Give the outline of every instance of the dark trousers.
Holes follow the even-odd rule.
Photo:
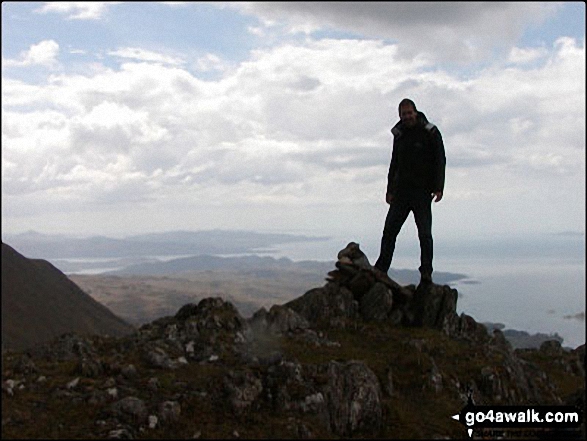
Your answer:
[[[390,205],[386,219],[381,244],[380,256],[374,266],[385,273],[389,270],[392,260],[397,237],[410,212],[413,212],[417,228],[420,245],[421,255],[421,265],[419,269],[422,274],[432,274],[433,243],[432,232],[432,215],[431,204],[432,200],[430,192],[414,192],[396,196]]]

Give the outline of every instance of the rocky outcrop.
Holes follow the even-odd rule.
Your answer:
[[[385,274],[372,267],[357,243],[352,242],[339,252],[335,270],[328,273],[327,282],[325,286],[311,290],[299,298],[285,304],[285,306],[295,311],[313,325],[339,326],[343,327],[358,320],[382,322],[390,322],[396,325],[433,328],[441,330],[451,337],[484,341],[490,339],[484,326],[465,314],[458,316],[456,312],[458,294],[456,290],[444,285],[429,284],[402,286],[391,279]]]
[[[242,317],[234,306],[221,298],[208,298],[182,307],[174,316],[164,317],[140,328],[133,335],[117,338],[68,334],[26,353],[3,353],[3,436],[13,437],[25,427],[38,426],[44,437],[147,438],[234,438],[238,437],[315,438],[351,437],[384,438],[458,438],[467,436],[460,426],[449,427],[446,405],[456,414],[471,395],[476,404],[515,405],[584,403],[584,345],[573,351],[564,351],[557,342],[547,342],[538,350],[514,350],[501,331],[495,330],[491,335],[470,316],[456,314],[457,290],[438,285],[403,287],[371,267],[357,244],[352,243],[341,252],[335,269],[328,274],[326,285],[311,290],[287,304],[259,310],[249,320]],[[58,408],[65,405],[76,416],[75,421],[64,419]]]
[[[328,416],[327,421],[333,433],[342,436],[351,436],[357,434],[374,436],[378,434],[382,423],[381,387],[375,374],[361,361],[351,361],[343,364],[332,360],[327,367],[328,384],[324,389],[324,396]]]

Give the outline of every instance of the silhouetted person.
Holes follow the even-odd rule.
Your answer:
[[[391,130],[394,137],[392,154],[387,183],[386,202],[390,205],[382,237],[380,255],[375,265],[376,268],[385,273],[389,270],[393,256],[397,237],[410,212],[413,212],[418,232],[421,254],[421,265],[419,269],[421,276],[421,283],[432,283],[433,261],[432,215],[431,204],[433,198],[437,203],[442,199],[444,186],[446,161],[444,147],[441,135],[436,126],[428,121],[423,113],[418,111],[412,100],[405,99],[400,102],[399,109],[400,120]]]

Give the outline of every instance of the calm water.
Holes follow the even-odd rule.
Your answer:
[[[456,282],[454,287],[459,291],[458,312],[464,312],[479,321],[502,322],[508,328],[522,330],[532,333],[539,332],[549,334],[557,332],[564,340],[563,345],[573,348],[585,342],[585,264],[549,259],[534,259],[512,258],[505,262],[496,259],[475,261],[470,259],[450,260],[441,259],[441,262],[457,272],[463,272],[480,283],[472,284]],[[575,316],[583,311],[582,320]]]

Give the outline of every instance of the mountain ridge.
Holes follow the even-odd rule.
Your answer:
[[[39,259],[28,259],[8,245],[2,242],[2,348],[26,349],[35,344],[40,344],[67,332],[78,332],[84,334],[105,334],[120,335],[132,333],[135,329],[83,291],[49,262]]]

